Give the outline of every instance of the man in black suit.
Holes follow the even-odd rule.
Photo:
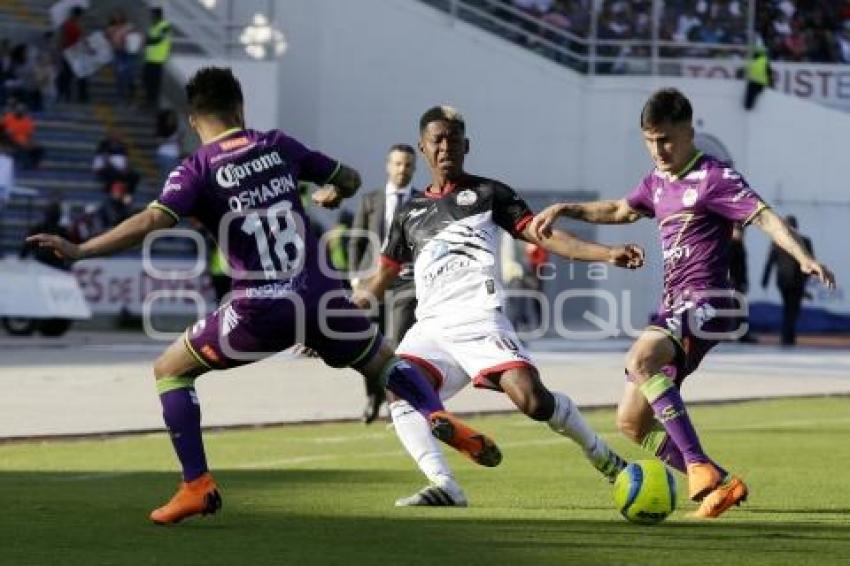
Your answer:
[[[745,298],[749,287],[748,277],[747,256],[746,249],[744,243],[744,226],[740,223],[734,223],[733,230],[729,250],[729,278],[734,289]],[[756,338],[752,335],[748,329],[743,335],[738,338],[738,341],[744,343],[757,343]],[[741,318],[741,324],[748,323],[747,316]]]
[[[416,193],[410,184],[415,170],[416,155],[412,145],[396,144],[390,148],[387,158],[387,182],[384,188],[363,194],[352,224],[353,232],[349,242],[349,265],[352,270],[352,286],[355,290],[360,282],[359,276],[375,267],[380,250],[369,244],[369,239],[358,236],[357,231],[368,231],[375,235],[381,247],[385,241],[395,212]],[[383,334],[397,346],[415,321],[416,300],[412,264],[407,264],[403,269],[396,283],[385,296],[384,300],[379,306],[378,324]],[[371,390],[367,381],[366,385],[367,401],[363,414],[363,421],[368,424],[376,418],[385,399],[384,389]]]
[[[762,281],[763,288],[767,287],[773,267],[777,267],[777,285],[782,296],[783,306],[782,339],[782,345],[793,346],[796,342],[796,324],[805,292],[805,287],[807,276],[801,271],[799,263],[789,254],[774,244],[772,244],[764,270]],[[814,257],[811,240],[807,237],[799,235],[803,245],[807,252]],[[790,215],[785,218],[787,224],[796,230],[798,225],[796,218]]]

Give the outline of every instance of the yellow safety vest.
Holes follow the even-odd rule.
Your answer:
[[[749,81],[765,86],[769,86],[769,64],[767,55],[763,53],[757,55],[749,62],[747,70],[747,76]]]
[[[148,37],[159,37],[160,39],[155,43],[147,45],[145,51],[145,61],[151,63],[157,63],[161,64],[166,62],[170,54],[172,41],[171,34],[171,23],[165,20],[161,21],[151,26],[148,30]]]

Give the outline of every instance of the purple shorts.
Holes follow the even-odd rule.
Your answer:
[[[184,339],[191,353],[208,369],[227,369],[254,362],[284,350],[296,344],[302,344],[316,351],[330,367],[356,366],[369,360],[380,345],[380,334],[365,312],[338,292],[329,298],[322,299],[320,294],[310,292],[302,294],[294,293],[273,297],[237,296],[191,327],[187,332]]]
[[[651,318],[650,327],[660,330],[669,336],[675,344],[677,352],[673,368],[667,368],[675,370],[675,375],[670,376],[679,386],[685,378],[696,370],[707,353],[721,341],[729,339],[729,335],[734,332],[740,323],[740,318],[731,316],[722,311],[733,309],[737,306],[736,302],[728,296],[707,298],[695,298],[679,302],[671,307],[662,309]]]

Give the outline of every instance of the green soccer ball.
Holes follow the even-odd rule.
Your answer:
[[[674,511],[676,499],[676,483],[672,474],[661,461],[653,459],[632,462],[616,478],[614,486],[614,500],[619,511],[629,522],[648,525],[661,522]]]

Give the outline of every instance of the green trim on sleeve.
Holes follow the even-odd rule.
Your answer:
[[[193,389],[194,387],[195,378],[189,377],[164,377],[156,380],[156,388],[159,395],[178,389]]]
[[[758,215],[766,209],[771,208],[764,203],[765,202],[760,201],[755,211],[751,214],[743,221],[743,225],[746,226],[750,224]]]
[[[341,162],[337,161],[336,167],[335,167],[333,171],[324,183],[320,184],[322,185],[326,185],[330,183],[336,176],[339,172],[342,166]]]
[[[148,208],[152,208],[160,210],[168,214],[178,223],[181,219],[179,215],[171,209],[158,201],[154,201],[148,205]]]

